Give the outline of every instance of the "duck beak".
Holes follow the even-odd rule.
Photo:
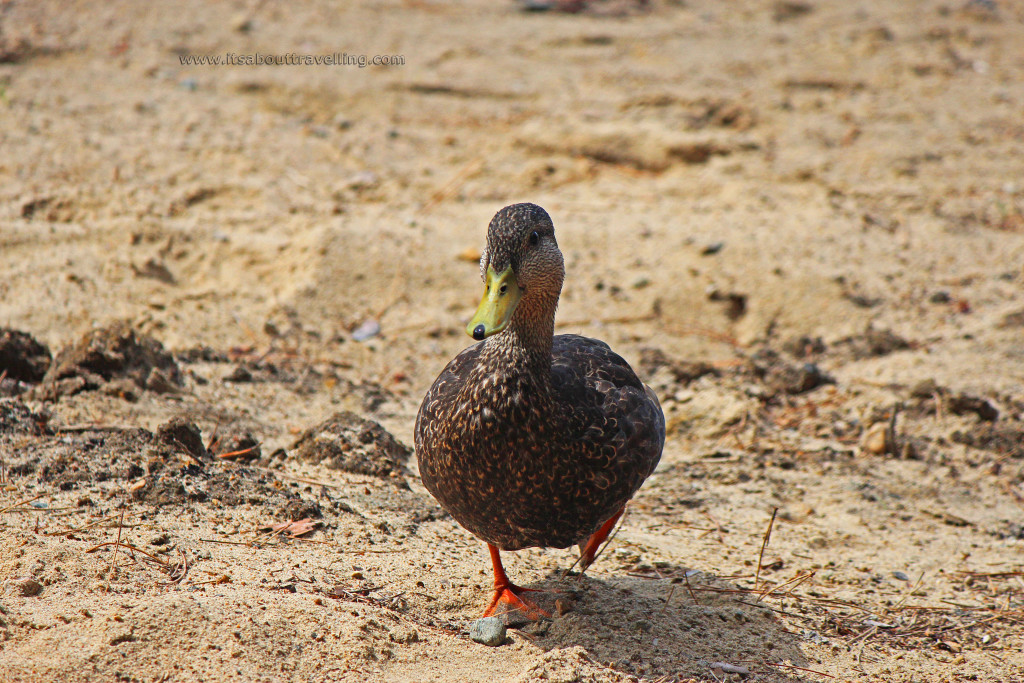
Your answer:
[[[498,275],[490,265],[486,272],[486,290],[478,309],[466,328],[468,332],[476,341],[505,330],[522,296],[522,292],[517,283],[516,278],[510,266]]]

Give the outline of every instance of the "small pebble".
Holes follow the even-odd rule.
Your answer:
[[[495,647],[501,645],[505,641],[507,633],[507,628],[500,618],[492,617],[486,617],[477,620],[471,623],[469,629],[469,636],[474,641],[491,647]]]
[[[354,189],[363,189],[370,188],[378,184],[379,180],[379,176],[375,173],[371,171],[364,170],[357,173],[350,177],[347,182],[347,187]]]
[[[906,582],[909,581],[909,577],[904,573],[900,571],[893,571],[892,576],[898,580]]]
[[[749,669],[743,666],[722,662],[713,662],[707,666],[713,670],[717,669],[724,673],[733,673],[738,674],[741,676],[749,676],[751,673]]]
[[[231,25],[233,30],[240,33],[249,33],[253,27],[253,21],[251,17],[244,13],[239,13],[232,18]]]
[[[888,425],[884,423],[876,423],[867,430],[862,438],[861,445],[862,452],[873,454],[881,454],[886,452],[889,448],[888,433]]]
[[[352,332],[352,338],[356,341],[365,341],[378,335],[381,330],[380,324],[375,320],[371,319],[364,322]]]

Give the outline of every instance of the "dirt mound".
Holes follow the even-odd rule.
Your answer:
[[[14,380],[30,383],[36,383],[42,380],[51,362],[51,354],[48,348],[27,333],[7,328],[0,328],[0,374]]]
[[[379,424],[347,411],[340,411],[325,421],[305,431],[293,445],[294,455],[303,461],[324,464],[330,468],[358,474],[364,474],[381,477],[398,477],[407,473],[405,464],[411,454],[411,449],[399,442]]]
[[[38,391],[40,398],[54,400],[62,396],[103,388],[109,392],[131,397],[135,389],[148,390],[164,393],[176,391],[183,385],[182,374],[174,358],[159,341],[138,333],[129,324],[121,322],[110,326],[90,331],[77,342],[61,350],[48,370]]]
[[[778,353],[765,347],[750,357],[747,372],[764,383],[773,396],[780,394],[795,395],[805,393],[826,384],[835,384],[834,379],[813,363],[792,364],[782,359]]]

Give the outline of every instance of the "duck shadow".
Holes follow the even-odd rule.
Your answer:
[[[787,629],[770,607],[736,585],[710,575],[671,565],[646,574],[622,570],[613,574],[565,576],[564,571],[553,571],[533,587],[546,593],[531,593],[542,607],[551,610],[552,618],[525,626],[519,631],[545,651],[576,646],[584,648],[591,660],[629,676],[673,680],[678,676],[706,680],[736,680],[739,668],[744,669],[761,681],[818,681],[819,677],[801,678],[799,668],[822,668],[809,660],[800,648],[801,636]]]

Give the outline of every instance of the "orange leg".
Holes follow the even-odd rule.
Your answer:
[[[599,550],[625,511],[625,507],[623,507],[601,526],[588,540],[586,544],[580,546],[581,552],[580,565],[581,563],[581,571],[585,571],[594,561]]]
[[[521,596],[521,592],[533,592],[537,589],[522,588],[511,583],[504,570],[500,557],[500,551],[493,545],[487,544],[491,557],[495,579],[494,596],[483,616],[488,617],[494,615],[496,607],[500,604],[508,606],[498,614],[517,610],[531,620],[536,620],[542,617],[550,617],[549,613],[543,610],[533,603]]]

